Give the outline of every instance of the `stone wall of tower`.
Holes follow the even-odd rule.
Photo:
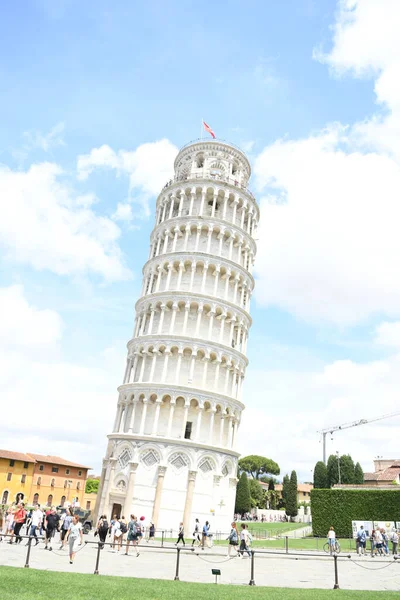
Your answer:
[[[125,375],[119,393],[116,416],[104,462],[97,511],[108,513],[119,504],[122,512],[140,514],[155,522],[158,528],[176,528],[183,519],[187,528],[195,517],[210,521],[213,529],[226,530],[233,515],[238,455],[235,448],[242,409],[242,387],[247,365],[246,351],[251,320],[249,312],[254,283],[251,273],[256,252],[255,236],[259,215],[257,203],[247,187],[251,168],[244,154],[233,146],[216,141],[200,141],[184,147],[175,160],[175,178],[167,183],[157,199],[155,225],[151,235],[149,258],[143,268],[142,294],[136,304],[136,320],[132,338],[129,342]]]

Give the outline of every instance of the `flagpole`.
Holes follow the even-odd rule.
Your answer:
[[[201,127],[200,140],[202,140],[203,128],[203,118],[201,122]]]

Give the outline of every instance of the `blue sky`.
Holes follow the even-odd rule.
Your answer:
[[[316,430],[324,426],[399,410],[400,291],[396,218],[398,214],[400,104],[396,84],[400,66],[396,28],[400,18],[397,2],[305,0],[261,1],[219,3],[182,1],[139,3],[116,1],[34,0],[29,5],[11,4],[2,7],[0,22],[0,198],[2,210],[0,304],[2,308],[3,399],[12,407],[16,401],[25,415],[30,413],[32,402],[42,408],[31,426],[16,415],[0,424],[1,445],[23,451],[47,452],[82,461],[86,458],[98,470],[112,424],[119,385],[124,371],[125,347],[133,329],[134,307],[141,285],[141,267],[147,258],[149,237],[153,224],[155,198],[171,170],[174,155],[183,144],[198,137],[203,117],[222,138],[243,147],[253,164],[252,186],[260,202],[262,219],[256,268],[257,288],[252,310],[254,323],[248,350],[250,362],[244,393],[247,408],[241,430],[240,451],[272,456],[285,472],[295,467],[306,481],[320,452]],[[369,470],[374,456],[396,454],[399,418],[353,430],[336,438],[330,450],[350,453]],[[57,414],[73,414],[71,430],[59,435],[58,427],[41,416],[55,409]]]

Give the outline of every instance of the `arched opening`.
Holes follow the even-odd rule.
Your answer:
[[[6,489],[3,493],[2,498],[2,503],[3,505],[7,504],[9,495],[9,493]]]
[[[54,495],[50,494],[47,499],[47,506],[49,506],[49,508],[52,504],[53,500],[53,496]]]

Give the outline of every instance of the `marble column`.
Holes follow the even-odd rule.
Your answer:
[[[196,477],[197,473],[196,471],[188,471],[188,480],[186,497],[184,510],[183,517],[184,528],[187,533],[191,523],[193,498],[195,486]]]
[[[134,399],[132,401],[132,409],[128,431],[129,433],[133,433],[135,417],[136,407],[137,401],[138,400]]]
[[[159,465],[158,470],[158,475],[154,501],[151,521],[152,521],[157,530],[157,525],[158,521],[160,508],[161,504],[162,492],[164,481],[164,479],[167,467]]]
[[[128,522],[132,510],[133,498],[135,480],[138,463],[130,460],[129,465],[130,469],[129,474],[129,479],[128,483],[126,496],[123,509],[123,512],[126,519]]]
[[[110,509],[110,497],[112,489],[114,485],[115,469],[117,461],[117,458],[113,458],[115,457],[109,459],[110,466],[109,473],[107,492],[105,499],[105,505],[103,510],[106,514],[108,518],[109,516],[109,511],[112,507]]]

